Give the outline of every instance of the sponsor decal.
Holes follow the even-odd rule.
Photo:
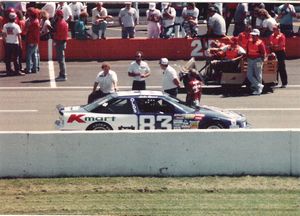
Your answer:
[[[105,121],[103,122],[110,121],[115,121],[116,118],[114,116],[110,117],[85,117],[84,118],[85,114],[71,114],[68,120],[67,119],[67,123],[71,123],[75,122],[80,123],[92,122],[96,122]]]
[[[119,125],[118,130],[125,130],[123,129],[128,130],[135,130],[135,127],[133,126],[120,126]]]
[[[137,108],[134,102],[134,98],[130,98],[131,103],[133,110],[134,113],[137,113]]]

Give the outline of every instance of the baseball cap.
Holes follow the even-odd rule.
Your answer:
[[[156,8],[156,3],[149,3],[149,9],[152,10]]]
[[[253,29],[251,33],[250,31],[250,34],[253,35],[259,36],[260,35],[260,31],[257,29]]]
[[[57,10],[55,14],[57,15],[55,16],[63,16],[63,11],[61,10]]]
[[[16,13],[12,12],[10,13],[9,14],[9,19],[15,19],[17,17]]]
[[[166,58],[161,58],[159,64],[164,65],[168,65],[168,59]]]
[[[169,3],[167,2],[163,2],[162,4],[162,8],[165,9],[169,6]]]

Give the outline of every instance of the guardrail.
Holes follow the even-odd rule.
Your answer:
[[[172,60],[184,59],[188,59],[192,57],[203,59],[204,57],[200,39],[187,39],[183,38],[161,39],[153,39],[141,38],[127,39],[112,38],[105,40],[81,40],[71,39],[67,41],[66,60],[130,60],[135,54],[137,50],[144,51],[145,59],[152,60],[156,60],[162,57],[166,57]],[[287,38],[286,49],[287,58],[300,58],[300,41],[300,37],[293,37],[291,38]],[[47,41],[40,41],[39,48],[41,60],[55,59],[55,48],[53,53],[48,53],[48,49],[53,46],[50,39],[50,43]],[[1,38],[0,41],[0,60],[4,60],[4,46]],[[229,39],[223,38],[224,43]],[[24,53],[24,60],[25,58],[25,50]]]
[[[250,130],[197,130],[163,131],[145,131],[141,132],[135,131],[71,132],[0,132],[0,177],[55,177],[78,176],[192,176],[215,175],[275,175],[300,176],[300,129],[259,130],[252,129]]]

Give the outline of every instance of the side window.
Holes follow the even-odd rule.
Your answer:
[[[133,114],[133,111],[131,103],[129,99],[125,99],[119,98],[121,99],[113,99],[97,107],[93,110],[90,112],[97,113],[105,113],[122,114]]]
[[[173,114],[175,111],[175,107],[171,104],[168,102],[158,98],[140,98],[138,99],[137,100],[137,104],[140,112],[143,113],[147,113],[164,114]]]

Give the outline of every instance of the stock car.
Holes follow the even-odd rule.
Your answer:
[[[211,129],[234,128],[247,128],[248,124],[245,116],[231,111],[219,109],[215,107],[203,106],[194,108],[186,106],[184,102],[167,94],[160,91],[121,91],[110,94],[89,104],[78,106],[63,107],[62,105],[56,105],[59,112],[59,119],[55,123],[57,129],[64,130],[141,130],[164,129]]]

